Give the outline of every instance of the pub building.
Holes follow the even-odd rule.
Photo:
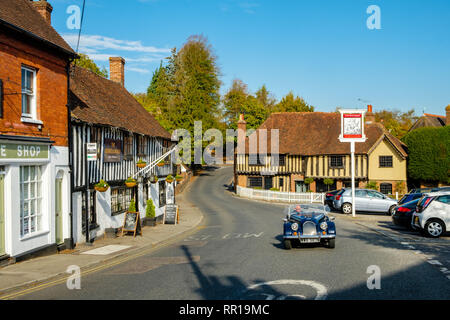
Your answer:
[[[52,7],[47,1],[11,0],[0,0],[0,204],[0,264],[10,261],[14,262],[30,254],[35,254],[39,251],[55,251],[71,244],[69,140],[68,84],[70,63],[77,55],[51,26],[51,17]]]
[[[140,159],[149,165],[168,152],[173,146],[170,133],[166,131],[150,113],[144,109],[124,87],[124,71],[125,59],[118,57],[110,58],[110,80],[97,75],[84,68],[72,66],[70,78],[70,100],[72,123],[72,137],[73,191],[72,198],[74,221],[74,236],[76,244],[86,242],[86,219],[89,227],[89,241],[95,240],[106,232],[119,229],[123,225],[125,212],[129,209],[130,202],[133,197],[142,220],[145,216],[147,199],[153,199],[157,218],[162,219],[166,203],[174,203],[173,183],[166,182],[165,177],[170,174],[174,175],[176,167],[171,164],[170,156],[166,158],[164,166],[157,166],[142,176],[137,177],[137,186],[129,188],[125,184],[125,180],[139,171],[137,164]],[[97,153],[95,161],[86,161],[86,143],[96,143]],[[95,190],[95,185],[102,179],[111,186],[104,192]]]

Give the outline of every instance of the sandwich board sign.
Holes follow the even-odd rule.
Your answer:
[[[365,142],[366,138],[364,130],[364,120],[365,110],[353,109],[340,109],[341,117],[341,132],[339,138],[340,142],[345,142],[350,143],[351,159],[351,176],[352,210],[352,214],[354,218],[356,216],[355,207],[355,155],[355,143],[360,142]]]

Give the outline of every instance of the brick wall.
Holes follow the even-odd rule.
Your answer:
[[[3,107],[3,118],[0,118],[0,134],[42,137],[50,138],[58,146],[68,146],[67,99],[67,87],[66,58],[58,55],[57,51],[52,51],[39,48],[27,43],[25,39],[20,40],[7,31],[0,28],[0,77],[3,81],[4,92]],[[21,97],[21,68],[22,64],[37,69],[37,98],[36,103],[37,119],[44,122],[40,131],[37,124],[23,123],[21,119],[22,108]]]

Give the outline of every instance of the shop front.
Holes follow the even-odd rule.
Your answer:
[[[55,248],[70,237],[69,210],[70,206],[68,202],[70,191],[70,176],[68,162],[68,148],[52,146],[53,141],[43,138],[11,136],[0,135],[0,256],[7,256],[16,258],[39,250]]]

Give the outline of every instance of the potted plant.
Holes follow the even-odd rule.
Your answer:
[[[147,163],[147,162],[141,159],[139,159],[139,161],[137,163],[137,167],[142,168],[146,167]]]
[[[101,192],[105,192],[109,189],[109,185],[106,181],[105,182],[102,178],[94,187],[96,191]]]
[[[183,179],[184,178],[180,175],[178,173],[175,177],[175,179],[177,182],[181,182]]]
[[[170,174],[166,177],[166,182],[171,183],[174,181],[174,177]]]
[[[156,165],[160,167],[165,166],[165,162],[166,161],[162,160]]]
[[[131,199],[128,210],[128,212],[133,213],[137,212],[136,211],[136,207],[135,200],[133,199]]]
[[[152,182],[150,183],[157,183],[158,181],[158,177],[155,175],[152,176],[150,181]]]
[[[144,219],[144,225],[147,226],[156,226],[155,207],[153,203],[152,199],[148,199],[146,203],[146,215]]]
[[[131,177],[130,177],[125,181],[125,185],[130,188],[135,187],[137,183],[136,179],[134,179]]]

